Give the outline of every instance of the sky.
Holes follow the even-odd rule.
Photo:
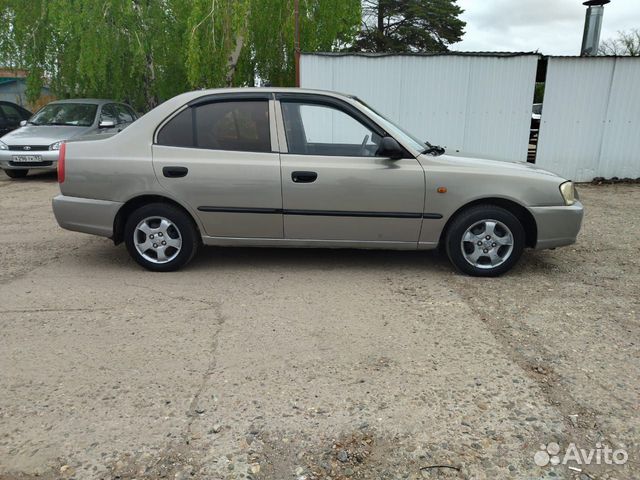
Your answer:
[[[467,22],[466,31],[462,41],[451,46],[451,50],[466,51],[537,51],[546,55],[579,55],[581,45],[586,7],[582,5],[583,0],[458,0],[458,4],[465,10],[462,19]],[[616,37],[618,31],[640,28],[640,0],[613,0],[605,6],[601,40]]]

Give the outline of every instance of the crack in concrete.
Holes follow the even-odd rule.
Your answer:
[[[609,432],[605,432],[601,425],[595,420],[600,413],[580,403],[562,384],[562,378],[551,366],[553,356],[545,346],[535,341],[537,333],[523,322],[518,323],[517,328],[518,335],[513,335],[514,327],[507,322],[495,318],[495,312],[486,312],[476,304],[474,294],[468,293],[468,284],[460,280],[456,280],[460,288],[458,294],[473,313],[477,315],[498,343],[503,346],[508,357],[523,370],[526,376],[534,381],[549,404],[559,411],[565,425],[567,433],[561,435],[563,442],[587,445],[593,443],[593,434],[610,438]],[[530,314],[535,305],[527,304],[521,315]],[[530,345],[524,344],[519,340],[523,337],[528,338]],[[571,416],[578,415],[579,422],[571,422]],[[543,361],[531,361],[537,357],[541,357]]]
[[[188,419],[187,425],[182,436],[185,443],[189,445],[192,435],[192,427],[194,423],[199,416],[198,407],[202,394],[214,373],[217,363],[216,353],[218,346],[218,336],[225,322],[225,318],[222,312],[221,303],[208,300],[190,298],[183,295],[173,295],[151,287],[130,284],[126,282],[124,284],[130,287],[147,290],[163,297],[167,297],[177,301],[203,304],[207,307],[197,311],[213,311],[216,327],[212,335],[212,339],[209,351],[210,358],[206,369],[203,373],[200,384],[191,399],[186,415]]]

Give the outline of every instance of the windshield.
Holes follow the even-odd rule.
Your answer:
[[[401,138],[405,143],[415,150],[419,151],[423,151],[427,145],[427,144],[394,123],[384,117],[357,97],[353,97],[367,112],[367,113],[389,133],[393,136]]]
[[[50,104],[46,106],[39,111],[30,119],[30,123],[36,125],[55,125],[78,126],[89,126],[93,125],[97,109],[97,105],[93,104],[71,103],[59,103],[57,104]]]
[[[533,108],[532,110],[534,114],[541,114],[542,112],[542,104],[533,104]]]

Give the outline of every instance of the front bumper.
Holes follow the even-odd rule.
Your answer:
[[[115,216],[124,203],[59,195],[53,198],[52,205],[54,214],[59,225],[64,229],[97,235],[111,238],[113,235],[113,229]]]
[[[59,151],[55,150],[37,151],[0,150],[0,168],[4,170],[27,169],[33,169],[56,170],[59,156]],[[13,160],[15,156],[35,156],[39,156],[41,161],[37,162],[14,162]]]
[[[584,207],[578,200],[573,206],[566,206],[531,207],[530,210],[534,217],[537,225],[538,236],[535,248],[540,249],[553,248],[568,245],[575,243],[582,224],[584,212]]]

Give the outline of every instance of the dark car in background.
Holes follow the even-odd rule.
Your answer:
[[[32,116],[31,112],[16,104],[5,101],[0,101],[0,137],[19,127],[22,120],[27,120]]]

